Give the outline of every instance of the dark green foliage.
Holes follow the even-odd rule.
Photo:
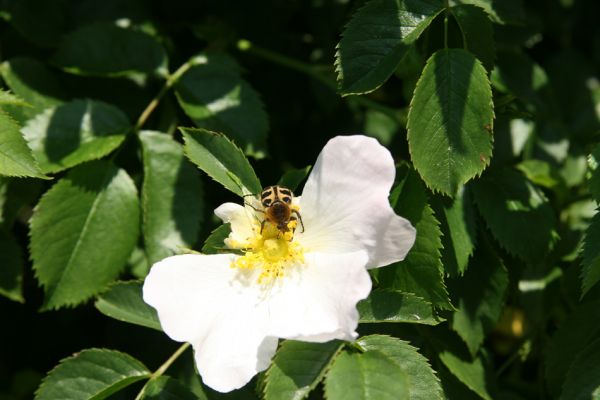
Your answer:
[[[0,313],[6,321],[0,335],[0,400],[105,399],[415,400],[526,399],[563,400],[600,398],[600,218],[597,212],[600,202],[600,25],[598,0],[382,0],[269,2],[173,0],[3,0],[0,4]],[[362,133],[376,138],[389,149],[398,170],[390,194],[390,206],[416,228],[416,242],[404,260],[369,272],[374,287],[357,306],[359,322],[356,341],[305,342],[282,339],[270,366],[242,389],[224,395],[206,387],[197,373],[190,348],[183,357],[162,330],[156,310],[144,302],[143,279],[155,263],[173,255],[242,253],[223,244],[232,230],[212,213],[223,202],[242,203],[268,185],[286,185],[298,196],[325,142],[338,135]],[[201,311],[194,322],[205,323]]]

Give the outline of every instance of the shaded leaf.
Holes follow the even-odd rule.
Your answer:
[[[490,17],[494,22],[502,24],[522,24],[526,22],[526,17],[522,0],[457,0],[458,3],[472,4],[482,8]]]
[[[116,278],[125,265],[137,241],[139,230],[139,207],[135,185],[125,171],[105,162],[93,162],[74,169],[57,183],[41,198],[30,221],[31,243],[31,255],[36,276],[45,289],[44,309],[51,309],[66,305],[75,305],[98,293],[110,282]]]
[[[557,398],[566,377],[577,355],[581,353],[587,345],[600,338],[600,325],[596,322],[600,320],[600,300],[596,300],[580,304],[573,310],[561,324],[556,332],[552,337],[544,353],[546,357],[545,368],[546,383],[550,391]]]
[[[71,73],[86,75],[115,76],[121,76],[134,73],[154,74],[165,77],[168,73],[166,52],[158,41],[153,37],[145,33],[128,28],[123,28],[110,23],[98,23],[84,26],[66,35],[60,42],[53,59],[54,63],[67,71]]]
[[[161,376],[156,379],[151,380],[146,387],[142,399],[151,400],[205,400],[207,396],[200,397],[198,396],[177,380],[167,376]]]
[[[144,168],[144,181],[142,190],[143,229],[144,241],[149,263],[154,263],[164,258],[181,252],[182,248],[191,248],[197,239],[204,208],[202,184],[198,171],[184,156],[182,146],[167,135],[156,132],[142,131],[139,135],[142,144]]]
[[[312,167],[310,165],[303,168],[297,169],[291,169],[286,171],[280,179],[277,184],[278,185],[283,186],[290,189],[292,192],[296,191],[299,185],[308,175]]]
[[[222,224],[211,232],[211,233],[204,243],[202,249],[202,253],[207,254],[217,254],[226,250],[229,252],[224,243],[224,240],[228,237],[231,232],[230,224]]]
[[[108,104],[88,99],[89,100],[77,100],[46,110],[32,119],[23,127],[22,131],[39,163],[42,170],[46,173],[54,173],[69,168],[87,161],[98,159],[108,154],[122,143],[130,127],[127,117],[117,108]]]
[[[0,110],[0,174],[10,176],[17,176],[21,177],[26,176],[40,178],[47,178],[42,172],[31,151],[21,133],[19,125],[8,115],[4,112]]]
[[[416,229],[417,233],[415,242],[404,261],[377,270],[381,286],[396,289],[406,293],[412,293],[437,307],[445,309],[452,309],[443,279],[443,267],[440,260],[441,238],[441,233],[438,222],[429,206],[425,187],[419,177],[414,170],[405,170],[406,178],[392,191],[390,202],[398,214],[408,219]],[[397,174],[401,176],[402,170]]]
[[[596,213],[586,231],[583,248],[583,268],[581,273],[582,283],[582,297],[595,285],[600,281],[600,246],[597,245],[600,243],[600,213]]]
[[[406,371],[392,359],[379,351],[367,351],[363,353],[356,353],[342,352],[334,361],[327,375],[325,382],[325,395],[328,400],[395,400],[408,398],[409,392],[409,377]]]
[[[600,365],[600,339],[597,339],[580,352],[574,360],[567,374],[560,399],[563,400],[586,400],[591,399],[598,400],[600,397],[600,374],[598,374],[598,365]]]
[[[343,345],[340,341],[332,341],[324,343],[311,343],[287,340],[281,345],[265,377],[264,400],[298,400],[306,398],[321,380],[335,355]]]
[[[239,68],[232,59],[224,55],[215,54],[204,56],[205,62],[194,66],[183,75],[176,84],[176,91],[179,102],[185,112],[193,121],[196,126],[210,130],[224,133],[239,144],[248,155],[261,156],[265,146],[268,128],[268,118],[261,100],[257,92],[246,82],[242,79],[239,73]]]
[[[17,108],[8,106],[3,107],[20,122],[23,123],[27,120],[46,108],[56,106],[63,103],[64,91],[61,87],[55,74],[43,64],[35,59],[23,57],[16,57],[8,60],[3,63],[0,69],[2,77],[12,92],[32,106],[25,108],[18,106]]]
[[[184,151],[187,157],[212,178],[234,193],[240,196],[247,194],[257,194],[262,190],[262,186],[250,164],[240,149],[232,142],[223,135],[203,129],[185,128],[180,128],[183,134],[185,142]]]
[[[501,260],[489,244],[484,241],[477,248],[470,267],[464,276],[449,283],[450,290],[453,295],[453,302],[458,309],[453,315],[451,326],[465,342],[472,356],[476,355],[486,335],[493,329],[501,314],[503,308],[505,293],[508,287],[508,274]]]
[[[534,186],[522,175],[512,170],[504,169],[490,173],[472,185],[475,201],[486,223],[493,235],[503,247],[511,253],[529,262],[538,262],[544,258],[552,247],[555,234],[554,230],[555,220],[554,213],[543,193]]]
[[[458,5],[451,8],[452,14],[455,18],[462,33],[464,47],[478,58],[489,73],[494,68],[495,53],[495,45],[492,24],[486,13],[482,8],[472,5]]]
[[[364,323],[395,322],[424,324],[429,325],[436,325],[442,321],[433,313],[431,304],[423,299],[413,294],[387,289],[389,290],[375,290],[371,292],[368,298],[359,302],[357,306],[360,316],[359,322]]]
[[[469,52],[459,49],[442,49],[433,54],[427,62],[415,90],[408,117],[408,138],[411,155],[414,165],[429,187],[454,197],[460,186],[481,173],[489,164],[492,153],[492,143],[493,109],[491,88],[485,70],[479,61]]]
[[[55,47],[61,36],[67,29],[67,20],[64,2],[58,1],[32,0],[18,0],[15,4],[12,14],[11,22],[20,33],[31,42],[43,47],[50,48]]]
[[[475,208],[470,191],[463,187],[457,193],[454,199],[446,197],[441,198],[438,203],[434,203],[436,206],[435,210],[438,215],[441,215],[442,230],[444,234],[442,238],[443,247],[442,256],[445,271],[454,276],[462,275],[465,271],[476,244],[476,223]]]
[[[118,282],[110,286],[108,290],[100,295],[94,304],[97,309],[105,315],[118,320],[162,331],[160,323],[155,309],[145,303],[142,296],[142,282],[138,281],[129,281],[125,282]]]
[[[19,302],[24,302],[22,291],[23,269],[23,258],[21,250],[18,244],[13,236],[0,228],[0,295],[4,296],[11,300]]]
[[[100,349],[87,349],[61,361],[44,379],[36,393],[35,400],[98,400],[103,399],[133,383],[150,377],[151,373],[142,363],[127,354],[112,350]]]
[[[380,335],[373,335],[360,338],[356,343],[362,348],[367,351],[378,351],[391,359],[405,371],[408,376],[408,389],[409,393],[406,399],[415,400],[429,400],[444,399],[439,380],[430,365],[427,359],[419,353],[417,348],[413,347],[409,343],[393,337]]]
[[[343,95],[367,93],[376,89],[388,79],[410,49],[410,45],[414,43],[431,22],[443,9],[442,3],[435,0],[371,0],[355,14],[342,33],[342,38],[337,47],[336,58],[336,69],[338,73],[339,90]]]

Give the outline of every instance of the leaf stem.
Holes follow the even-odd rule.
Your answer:
[[[238,50],[251,54],[274,63],[305,74],[315,79],[334,91],[338,91],[336,82],[325,75],[329,69],[327,66],[319,65],[312,65],[286,56],[271,50],[260,47],[245,39],[240,39],[237,43]],[[346,98],[350,102],[354,102],[366,108],[373,109],[385,114],[396,121],[404,127],[406,124],[406,118],[404,117],[394,109],[378,102],[363,96],[350,96]]]
[[[134,400],[140,400],[142,399],[146,389],[150,382],[154,380],[163,375],[166,371],[176,360],[190,345],[190,343],[184,343],[154,372],[152,374],[148,380],[142,388]]]
[[[133,132],[138,132],[145,123],[151,114],[156,108],[163,97],[191,67],[198,64],[202,63],[204,59],[201,57],[196,56],[191,58],[179,67],[174,73],[169,76],[161,89],[141,113],[133,129]]]

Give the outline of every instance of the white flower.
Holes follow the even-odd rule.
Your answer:
[[[223,221],[231,224],[231,233],[225,244],[230,248],[243,249],[244,253],[209,255],[180,255],[167,258],[154,265],[144,283],[143,292],[144,300],[157,310],[163,330],[173,340],[192,343],[197,367],[205,384],[223,393],[242,387],[257,373],[267,368],[276,350],[279,338],[294,339],[313,342],[325,342],[333,339],[354,340],[358,323],[357,302],[367,297],[371,289],[371,281],[367,269],[383,266],[403,259],[415,241],[415,230],[408,221],[395,214],[387,199],[395,176],[394,162],[390,153],[374,139],[363,136],[344,136],[331,139],[321,152],[300,197],[295,198],[295,204],[301,215],[304,227],[283,234],[267,222],[261,234],[262,213],[255,210],[258,203],[244,206],[227,202],[214,211]]]

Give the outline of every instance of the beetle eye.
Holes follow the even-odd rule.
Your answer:
[[[291,202],[291,198],[286,196],[282,197],[283,202],[287,204],[290,204]]]
[[[272,200],[273,199],[266,198],[268,199],[263,199],[262,204],[264,207],[268,207],[271,204]]]

